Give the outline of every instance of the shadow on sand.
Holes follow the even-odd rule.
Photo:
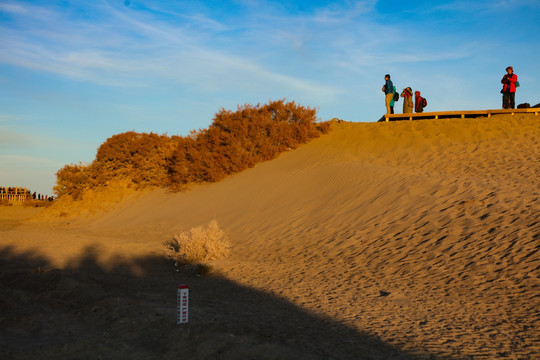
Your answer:
[[[3,359],[264,359],[440,359],[430,354],[410,354],[331,319],[318,317],[284,300],[270,294],[240,286],[218,275],[199,277],[187,269],[177,272],[169,262],[157,257],[142,258],[135,261],[118,260],[115,265],[104,267],[97,263],[98,248],[89,248],[74,262],[65,269],[54,269],[41,255],[30,253],[19,254],[8,246],[0,249],[0,327],[0,347]],[[190,324],[176,326],[176,286],[186,282],[190,287]]]

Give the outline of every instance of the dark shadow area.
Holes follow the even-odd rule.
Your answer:
[[[0,327],[0,351],[2,359],[442,359],[431,354],[409,354],[372,336],[360,333],[355,329],[328,318],[319,317],[273,295],[238,285],[218,275],[196,276],[188,267],[176,272],[172,264],[159,257],[148,257],[130,261],[120,259],[110,267],[105,268],[97,263],[99,249],[88,247],[79,259],[64,269],[55,269],[41,255],[30,253],[18,254],[11,248],[5,247],[0,250]],[[182,325],[176,325],[176,288],[181,282],[190,286],[190,323]]]

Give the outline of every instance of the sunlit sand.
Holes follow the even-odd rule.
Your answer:
[[[485,118],[375,123],[335,123],[332,132],[281,156],[214,184],[197,185],[177,194],[163,189],[130,196],[110,211],[87,216],[52,216],[35,209],[0,208],[0,237],[2,272],[0,305],[2,309],[0,345],[10,358],[256,359],[444,359],[531,359],[540,357],[539,267],[540,227],[540,122],[534,114]],[[211,262],[211,276],[197,276],[189,266],[177,272],[173,265],[160,259],[164,242],[179,232],[217,219],[232,245],[229,257]],[[175,293],[178,283],[190,284],[192,299],[189,325],[175,325]]]

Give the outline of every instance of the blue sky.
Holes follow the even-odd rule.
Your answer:
[[[92,161],[99,145],[112,135],[130,130],[185,135],[194,129],[206,128],[219,108],[236,109],[236,105],[264,103],[284,98],[317,109],[321,121],[337,117],[348,121],[365,122],[375,121],[385,112],[382,88],[385,73],[390,73],[398,91],[409,85],[429,99],[426,111],[501,108],[500,83],[505,67],[512,64],[520,81],[516,102],[540,103],[540,0],[430,1],[267,1],[263,0],[207,1],[94,0],[82,1],[0,1],[0,186],[24,186],[41,193],[52,194],[56,171],[66,164]]]

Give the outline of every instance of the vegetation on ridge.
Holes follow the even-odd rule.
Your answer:
[[[54,189],[57,196],[70,195],[75,199],[80,199],[86,190],[102,187],[111,182],[124,182],[137,188],[151,186],[166,186],[176,189],[193,182],[213,182],[218,181],[226,176],[249,168],[260,162],[275,158],[281,152],[295,148],[329,130],[329,123],[316,123],[316,110],[282,100],[269,102],[265,105],[240,105],[236,111],[222,109],[215,115],[209,128],[193,132],[188,136],[173,136],[142,133],[131,131],[115,135],[106,140],[98,149],[95,160],[90,164],[71,164],[65,166],[57,172],[57,183]]]

